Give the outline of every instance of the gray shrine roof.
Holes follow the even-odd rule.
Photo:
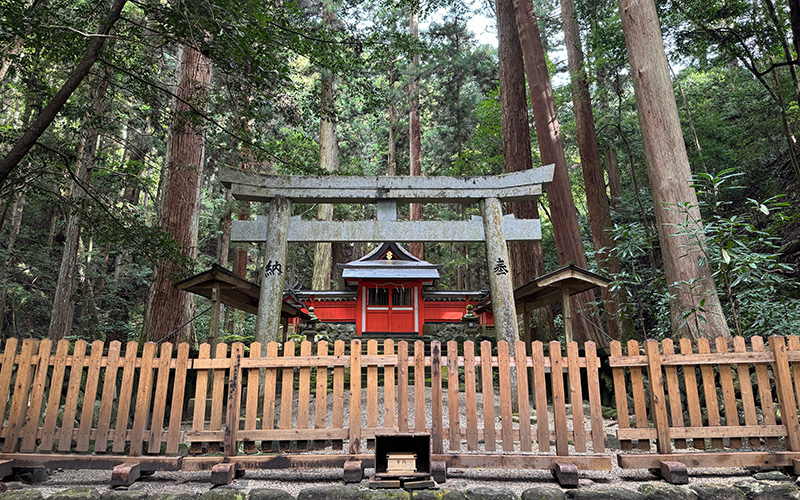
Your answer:
[[[342,275],[345,280],[358,279],[391,279],[408,280],[413,279],[438,280],[440,276],[439,271],[442,266],[437,264],[433,264],[415,257],[399,244],[394,242],[388,242],[382,244],[360,259],[344,264],[337,264],[342,271]]]

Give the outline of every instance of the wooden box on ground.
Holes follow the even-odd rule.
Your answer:
[[[419,476],[431,476],[431,439],[429,433],[392,433],[390,434],[375,434],[375,478],[381,478]]]

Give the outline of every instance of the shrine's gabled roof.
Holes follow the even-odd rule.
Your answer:
[[[404,280],[415,279],[437,280],[440,276],[439,271],[442,266],[437,264],[433,264],[415,257],[399,244],[395,242],[388,242],[382,244],[366,255],[359,259],[345,264],[338,264],[344,279],[400,279]]]

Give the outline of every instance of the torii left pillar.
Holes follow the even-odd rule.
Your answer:
[[[270,202],[267,218],[267,234],[265,243],[263,260],[264,266],[261,272],[261,283],[255,337],[256,341],[264,344],[270,341],[278,341],[281,324],[281,317],[288,246],[288,235],[293,203],[288,199],[277,195]]]

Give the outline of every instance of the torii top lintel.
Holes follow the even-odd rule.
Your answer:
[[[553,164],[533,169],[494,176],[453,177],[395,176],[295,176],[269,175],[225,167],[220,170],[221,183],[230,189],[235,200],[266,202],[278,196],[302,203],[368,203],[380,200],[393,200],[423,203],[474,203],[487,198],[495,198],[505,201],[521,201],[535,199],[541,195],[543,186],[552,182],[554,168]]]

